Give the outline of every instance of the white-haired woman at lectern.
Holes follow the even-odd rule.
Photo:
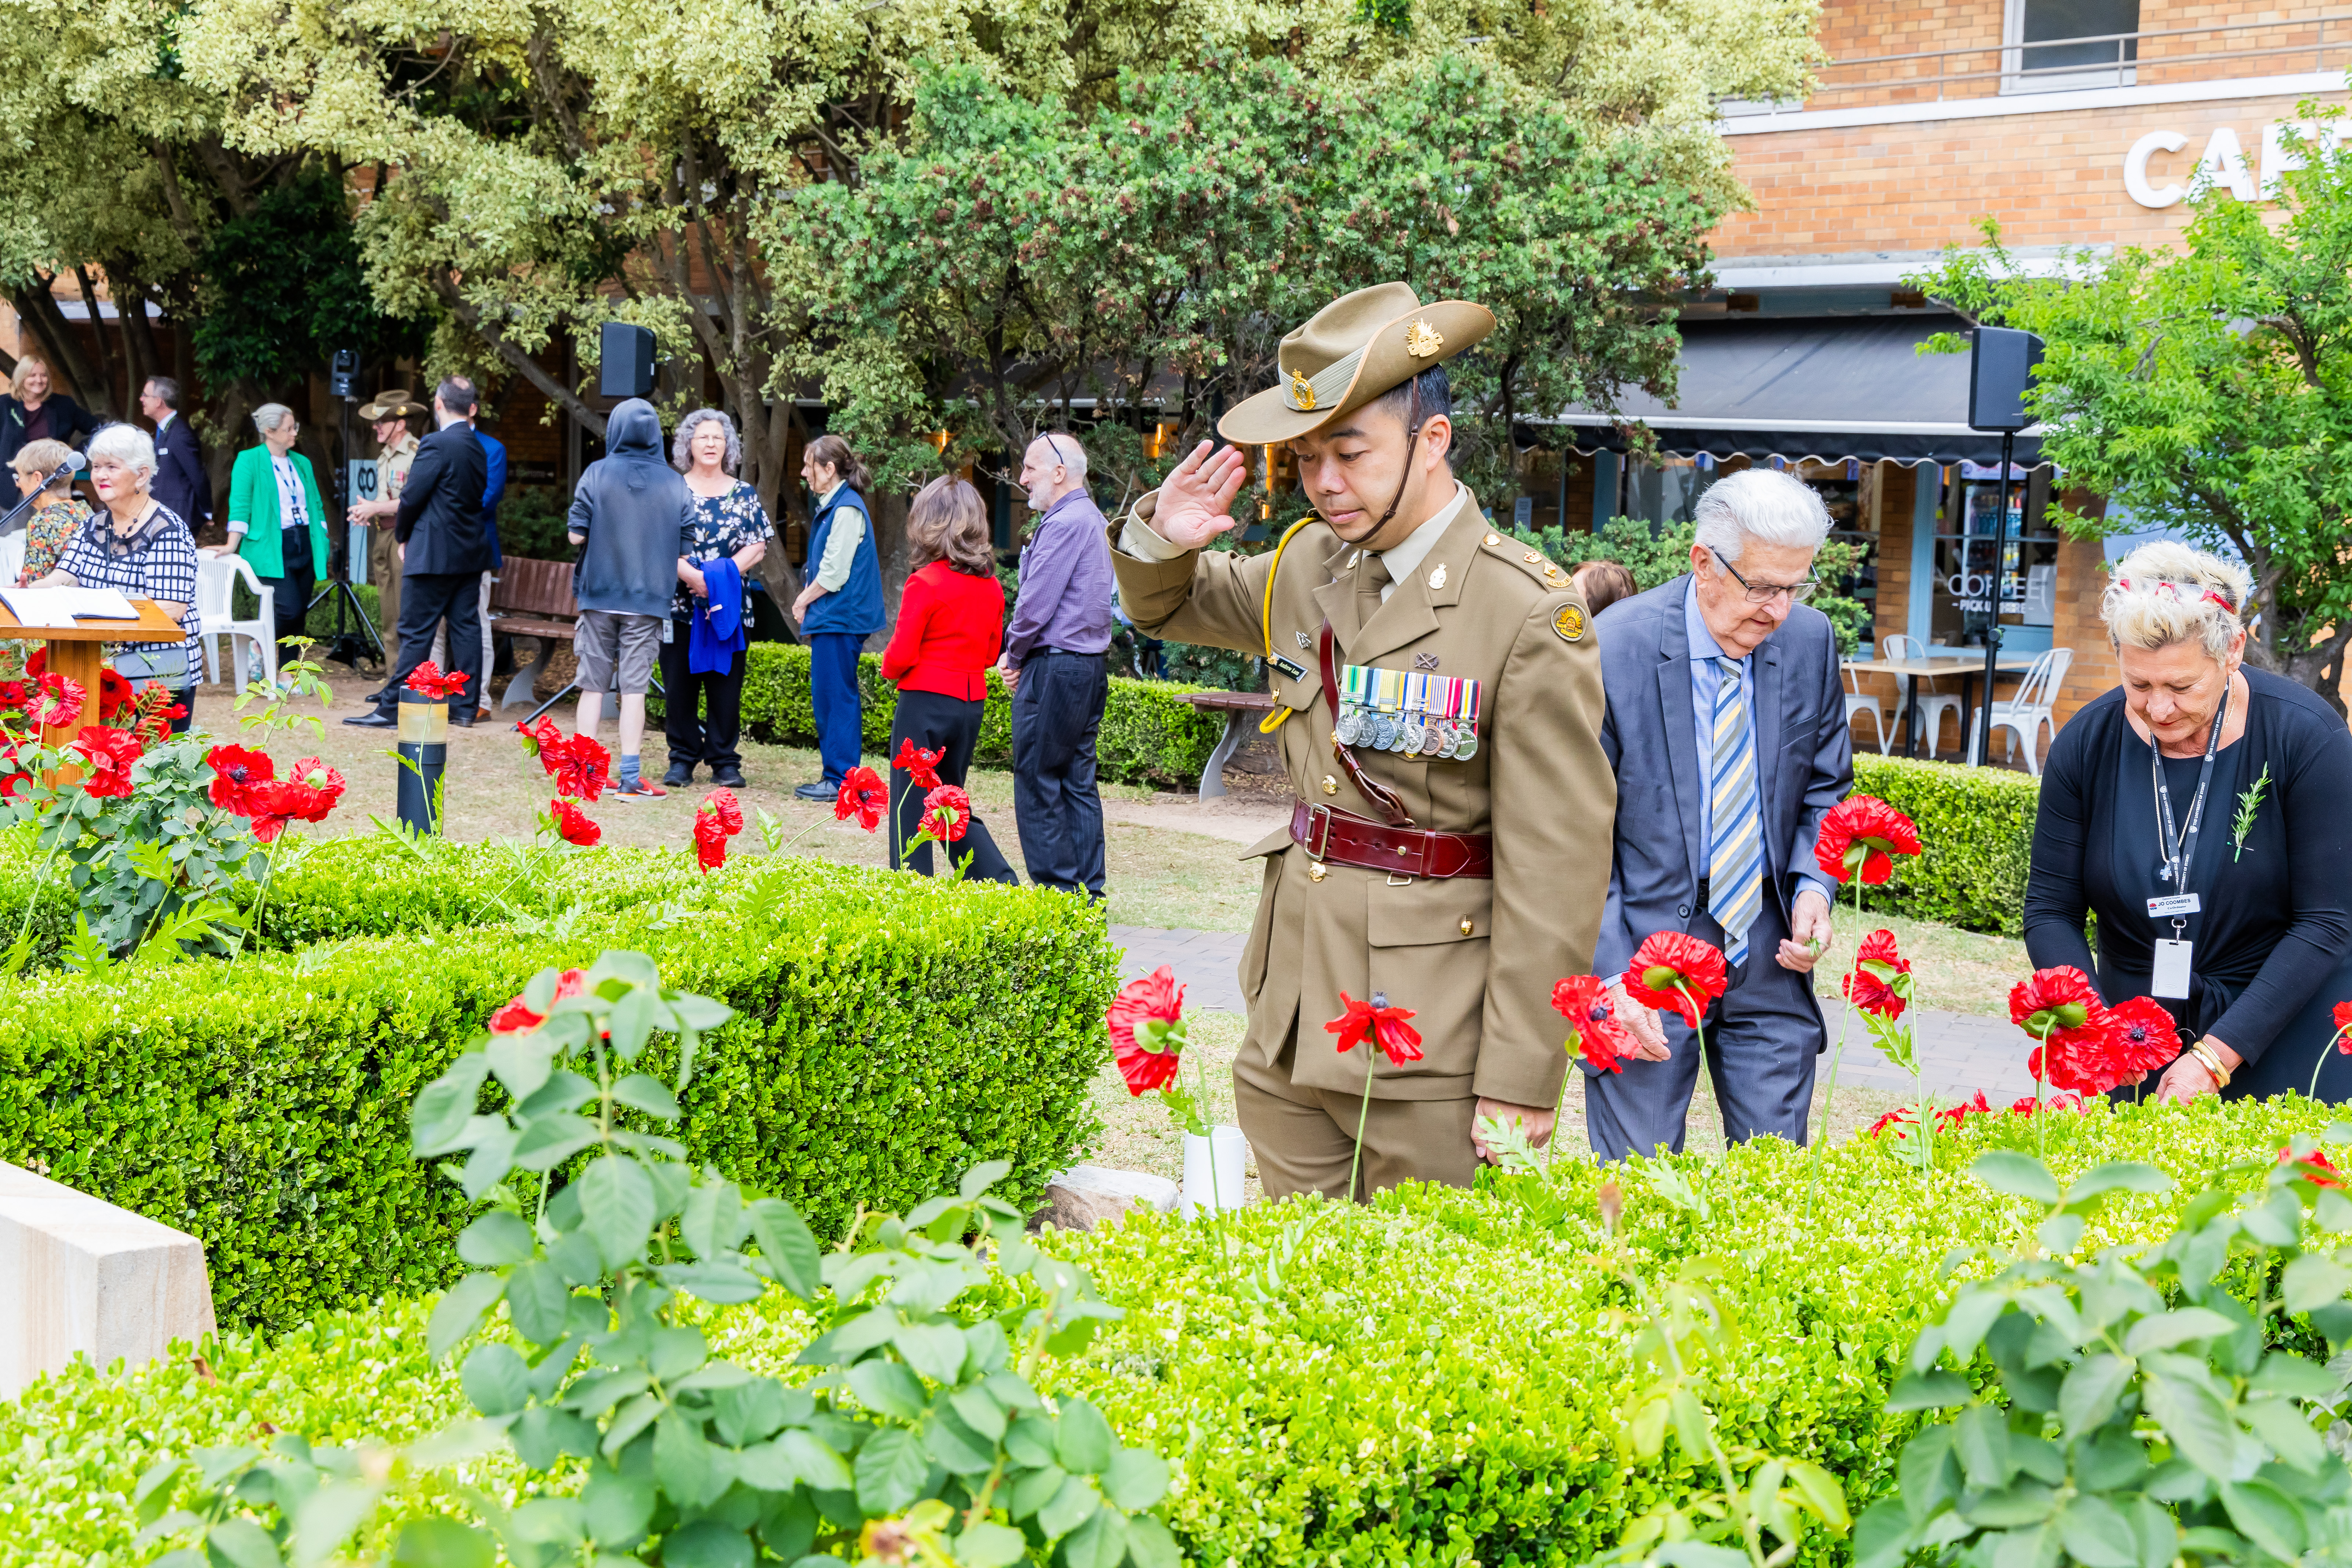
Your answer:
[[[172,723],[175,733],[186,730],[193,709],[201,625],[194,608],[198,554],[187,523],[150,493],[158,463],[152,437],[133,426],[114,423],[99,429],[89,443],[89,478],[102,507],[73,537],[55,570],[32,586],[111,587],[132,598],[148,599],[182,626],[185,636],[178,642],[108,645],[114,667],[138,689],[156,683],[173,692],[184,713]]]

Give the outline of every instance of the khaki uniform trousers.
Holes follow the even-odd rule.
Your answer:
[[[1272,1069],[1252,1059],[1255,1053],[1244,1048],[1234,1069],[1237,1119],[1253,1152],[1265,1195],[1272,1201],[1311,1191],[1336,1201],[1346,1195],[1356,1151],[1356,1131],[1365,1105],[1360,1095],[1294,1083],[1293,1060],[1299,1045],[1295,1028]],[[1473,1184],[1478,1160],[1471,1141],[1475,1097],[1457,1099],[1419,1100],[1373,1098],[1364,1122],[1362,1162],[1357,1176],[1357,1201],[1407,1181],[1436,1181],[1464,1188]]]
[[[370,581],[378,590],[380,607],[380,631],[389,656],[388,668],[397,662],[399,609],[403,573],[394,529],[388,522],[370,529]]]

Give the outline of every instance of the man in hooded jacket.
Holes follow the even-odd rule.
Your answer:
[[[395,727],[400,691],[416,667],[429,659],[436,630],[446,619],[455,668],[467,676],[450,721],[471,726],[485,678],[478,599],[480,575],[491,562],[483,503],[488,472],[487,457],[468,421],[478,401],[468,384],[446,379],[436,389],[432,410],[438,428],[419,444],[399,499],[394,527],[404,584],[398,623],[400,647],[397,665],[374,710],[343,722],[372,728]]]
[[[604,693],[617,692],[620,737],[619,799],[654,798],[667,792],[642,775],[640,751],[645,725],[646,692],[663,637],[669,628],[672,596],[680,579],[693,519],[693,498],[683,479],[663,458],[659,418],[649,402],[633,398],[621,403],[608,418],[608,455],[583,471],[568,517],[568,538],[582,552],[575,567],[575,595],[581,610],[575,636],[580,698],[574,732],[593,735],[600,721]]]

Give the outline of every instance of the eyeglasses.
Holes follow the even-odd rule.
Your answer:
[[[1710,545],[1708,551],[1717,563],[1742,586],[1748,603],[1765,605],[1784,594],[1794,603],[1802,603],[1811,595],[1818,586],[1818,581],[1811,578],[1789,584],[1765,584],[1750,583]]]

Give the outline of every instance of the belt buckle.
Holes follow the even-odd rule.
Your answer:
[[[1310,806],[1307,841],[1305,847],[1311,858],[1321,860],[1327,857],[1332,816],[1331,807],[1318,803]]]

